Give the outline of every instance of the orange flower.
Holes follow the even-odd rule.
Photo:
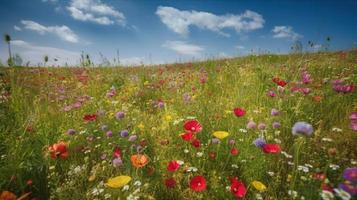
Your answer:
[[[59,142],[54,144],[49,147],[49,150],[51,158],[55,159],[59,157],[63,159],[67,158],[69,156],[68,147],[66,143],[62,141]]]
[[[321,102],[322,97],[318,95],[317,95],[313,97],[313,100],[316,102]]]
[[[138,168],[143,167],[149,162],[149,158],[147,156],[140,154],[135,154],[137,155],[132,155],[131,157],[131,161],[134,166],[134,167]]]
[[[14,193],[7,191],[3,191],[0,196],[0,200],[16,200],[17,198],[17,197]]]

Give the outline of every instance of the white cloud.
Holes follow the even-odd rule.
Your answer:
[[[187,55],[199,55],[204,49],[203,47],[191,44],[189,44],[183,41],[166,41],[162,46],[166,48],[170,49],[180,54]]]
[[[16,31],[20,31],[23,30],[19,27],[15,25],[14,24],[14,28]]]
[[[27,20],[22,20],[21,22],[24,26],[25,29],[31,30],[36,32],[42,35],[48,33],[50,33],[54,34],[58,37],[65,41],[73,43],[77,43],[79,40],[77,35],[68,27],[64,25],[60,26],[44,26],[36,22]]]
[[[110,25],[116,23],[124,26],[126,22],[124,14],[118,11],[114,8],[113,7],[103,3],[99,0],[72,0],[67,8],[73,18],[77,20],[84,21],[88,21],[103,25]]]
[[[272,30],[273,34],[274,33],[273,37],[276,38],[285,38],[293,40],[296,40],[302,37],[303,36],[293,31],[293,28],[290,26],[275,26]]]
[[[49,56],[49,60],[48,65],[58,65],[62,66],[66,63],[67,63],[71,65],[75,65],[79,59],[80,57],[80,53],[58,48],[43,46],[37,46],[21,40],[12,40],[11,43],[13,47],[14,52],[17,53],[23,58],[24,62],[30,61],[33,65],[35,65],[39,63],[43,63],[43,58],[46,54],[47,55]],[[57,58],[57,61],[53,60]]]
[[[245,47],[241,45],[236,45],[235,48],[238,49],[242,49],[240,50],[245,49]]]
[[[189,26],[196,26],[201,29],[205,29],[213,31],[218,33],[224,36],[228,36],[230,35],[221,31],[224,29],[229,28],[234,29],[237,33],[243,31],[249,31],[257,29],[262,28],[265,21],[261,15],[255,12],[248,10],[241,14],[237,15],[228,14],[224,15],[217,15],[207,12],[198,11],[192,10],[193,11],[179,10],[172,7],[168,7],[158,6],[156,13],[160,18],[163,23],[170,29],[175,32],[182,35],[187,35],[189,32]]]

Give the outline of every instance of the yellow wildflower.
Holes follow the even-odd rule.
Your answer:
[[[131,177],[129,176],[116,176],[118,177],[111,178],[110,177],[105,185],[108,187],[114,188],[118,188],[122,187],[127,184],[131,181]]]
[[[259,181],[254,181],[251,183],[255,189],[261,192],[262,192],[266,191],[267,187],[261,182]]]
[[[216,131],[212,134],[217,138],[222,139],[226,138],[229,134],[228,132],[224,131]]]

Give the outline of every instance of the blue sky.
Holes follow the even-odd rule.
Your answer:
[[[12,38],[12,48],[13,54],[18,53],[25,61],[29,61],[35,65],[42,61],[43,55],[49,55],[51,64],[75,64],[79,62],[79,56],[82,51],[90,54],[95,63],[102,63],[100,53],[111,61],[116,57],[119,49],[119,57],[122,64],[155,63],[166,63],[216,57],[227,57],[259,52],[287,53],[294,41],[301,40],[305,50],[315,51],[326,44],[326,37],[331,36],[330,49],[337,50],[350,49],[357,46],[357,2],[352,0],[344,1],[293,0],[287,1],[251,0],[247,1],[221,0],[182,0],[178,1],[160,0],[54,0],[3,0],[0,9],[0,32],[10,34]],[[8,56],[6,44],[2,41],[0,48],[0,58],[3,63]],[[313,48],[306,46],[309,40],[316,44]],[[59,59],[55,63],[54,58]]]

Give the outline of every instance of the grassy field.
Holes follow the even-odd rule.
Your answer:
[[[296,199],[316,200],[323,199],[353,199],[357,189],[356,181],[357,153],[357,113],[357,93],[354,86],[357,82],[357,51],[346,52],[282,55],[267,55],[153,67],[113,68],[19,68],[1,68],[0,137],[0,191],[5,199],[14,195],[28,199],[162,199],[166,200],[181,199],[267,199],[271,200]]]

